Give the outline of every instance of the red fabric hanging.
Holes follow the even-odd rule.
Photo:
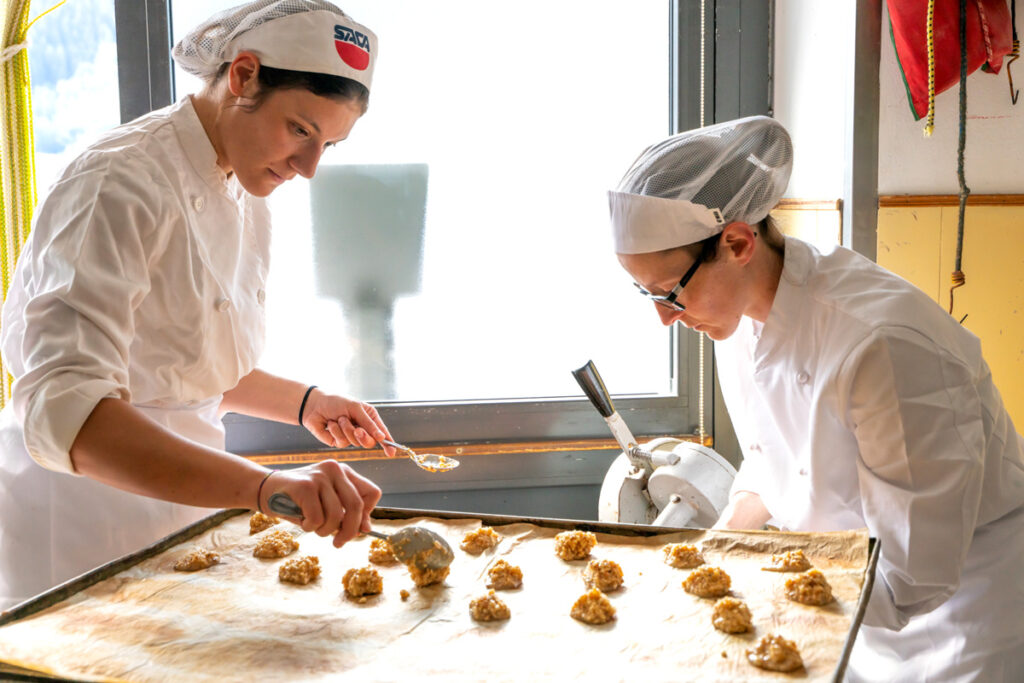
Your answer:
[[[928,91],[927,0],[888,0],[887,4],[889,13],[893,40],[915,118],[920,119],[928,112]],[[998,73],[1003,63],[1003,57],[1011,52],[1013,27],[1007,0],[967,0],[967,34],[968,74],[982,66],[987,72]],[[940,93],[958,83],[960,69],[959,0],[935,0],[933,21],[935,69],[935,93]]]

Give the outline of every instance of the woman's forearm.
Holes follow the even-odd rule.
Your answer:
[[[267,470],[240,457],[201,445],[176,435],[150,419],[126,401],[106,397],[98,403],[78,433],[70,452],[73,465],[78,473],[122,490],[168,501],[202,507],[251,508],[255,506],[258,486]]]
[[[308,385],[276,376],[259,369],[255,369],[240,380],[236,386],[224,394],[221,409],[224,413],[229,411],[284,423],[297,424],[300,405],[309,387]]]
[[[771,517],[760,496],[748,491],[738,491],[731,496],[727,505],[714,528],[719,529],[735,529],[739,530],[760,529]]]

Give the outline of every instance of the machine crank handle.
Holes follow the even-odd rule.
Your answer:
[[[582,367],[571,372],[585,394],[604,419],[608,419],[616,412],[610,396],[592,360]]]

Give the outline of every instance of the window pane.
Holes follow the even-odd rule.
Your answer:
[[[612,254],[606,195],[643,147],[667,134],[669,105],[668,5],[660,2],[572,0],[519,2],[513,5],[465,0],[426,3],[413,0],[346,0],[342,9],[378,33],[380,45],[370,109],[347,141],[328,152],[314,181],[292,180],[270,197],[275,220],[273,261],[268,289],[268,346],[262,364],[267,370],[339,389],[368,400],[465,401],[581,395],[569,371],[592,358],[615,393],[660,394],[671,392],[671,338],[649,305],[640,300]],[[216,10],[236,3],[176,0],[173,17],[175,39]],[[202,86],[178,70],[179,94]]]
[[[60,171],[72,158],[101,134],[119,123],[119,103],[114,18],[114,0],[77,0],[63,5],[39,19],[28,32],[30,73],[38,190],[44,193]],[[32,20],[55,3],[37,3]]]

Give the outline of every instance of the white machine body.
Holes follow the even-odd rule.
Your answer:
[[[638,467],[626,452],[621,453],[613,462],[605,476],[599,498],[599,521],[677,527],[708,528],[716,522],[727,504],[729,492],[736,473],[735,468],[714,450],[699,444],[674,438],[659,438],[642,445],[642,450],[651,453],[653,468]]]

